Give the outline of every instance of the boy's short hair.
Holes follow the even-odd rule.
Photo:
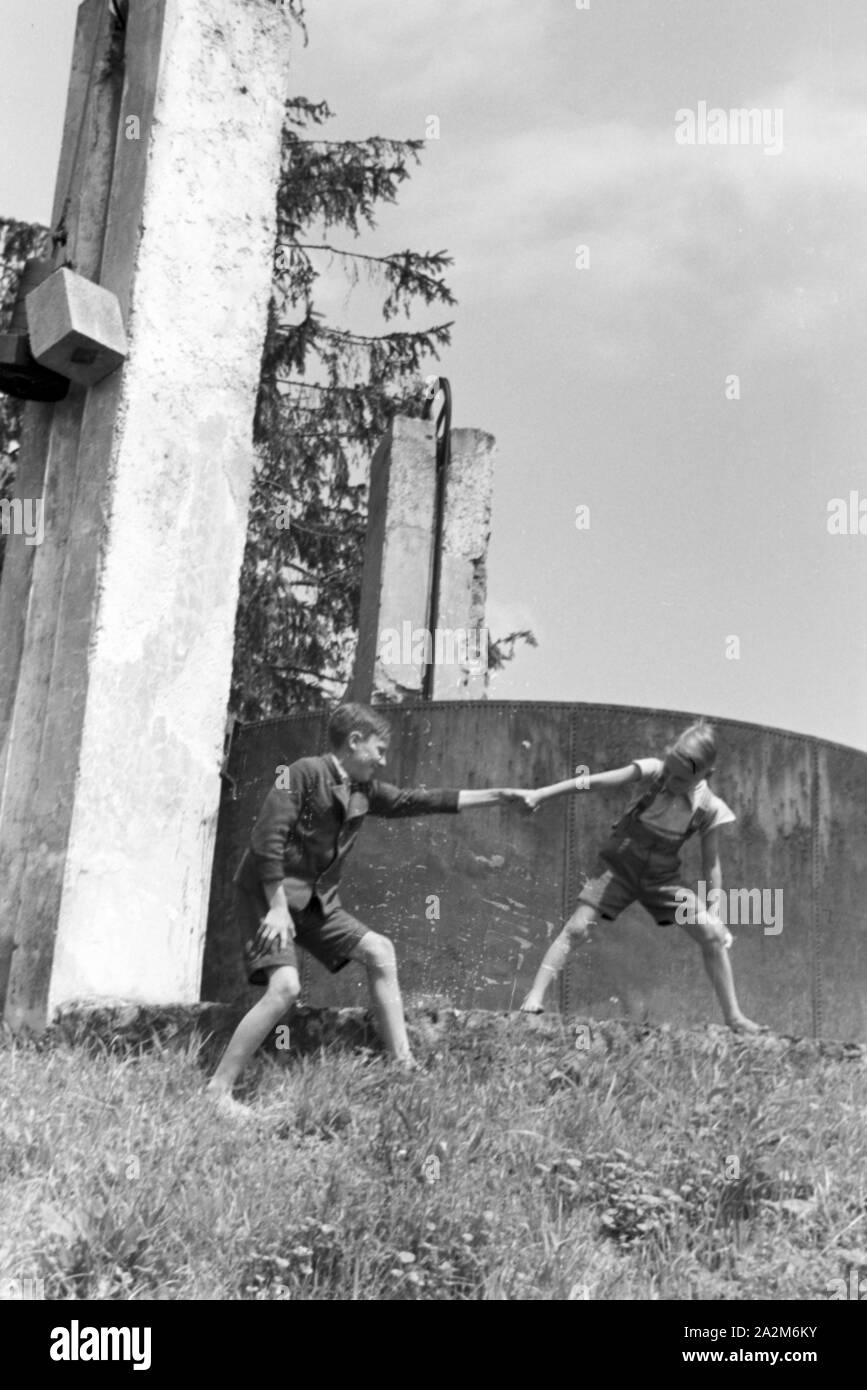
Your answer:
[[[365,739],[373,735],[386,739],[390,737],[391,730],[387,719],[375,709],[363,703],[348,702],[337,707],[332,714],[328,723],[327,734],[330,747],[336,749],[343,746],[353,731],[359,732]]]
[[[711,769],[715,763],[717,752],[716,736],[713,726],[706,720],[700,719],[683,731],[667,751],[672,752],[691,765],[694,773],[700,770]]]

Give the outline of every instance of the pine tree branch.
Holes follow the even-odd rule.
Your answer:
[[[425,145],[424,140],[398,141],[377,137],[355,142],[310,138],[302,128],[321,123],[331,114],[327,106],[299,98],[286,102],[283,159],[277,193],[279,241],[256,409],[254,437],[262,452],[255,476],[237,628],[231,699],[244,718],[260,718],[300,704],[308,709],[329,697],[322,683],[346,681],[357,624],[367,498],[366,455],[379,441],[397,410],[420,411],[423,362],[449,343],[452,322],[425,330],[363,334],[332,326],[316,308],[315,292],[325,272],[317,256],[334,256],[356,284],[366,268],[383,291],[382,318],[413,311],[417,304],[456,302],[441,274],[452,262],[445,252],[371,254],[308,239],[328,235],[332,226],[357,237],[363,222],[374,228],[374,211],[380,202],[393,203]],[[283,508],[284,526],[273,527],[276,508]]]
[[[354,573],[350,567],[345,567],[334,571],[329,574],[316,574],[306,569],[292,560],[281,558],[280,564],[296,571],[304,577],[304,583],[297,580],[288,580],[291,587],[306,587],[308,583],[317,586],[326,586],[333,585],[334,581],[347,574]]]
[[[396,252],[381,256],[336,247],[329,244],[309,243],[290,240],[277,243],[282,247],[290,247],[294,251],[317,251],[355,261],[364,261],[379,267],[384,272],[392,271],[399,276],[395,289],[407,296],[411,292],[422,293],[428,303],[435,298],[443,303],[456,304],[456,298],[444,282],[420,268],[422,264],[438,268],[453,264],[453,259],[444,252],[426,253]],[[318,276],[305,256],[308,271],[305,267],[305,279],[309,287]]]
[[[323,671],[318,671],[292,663],[279,663],[269,660],[266,664],[273,670],[277,672],[293,671],[310,675],[317,679],[325,679],[337,683],[343,683],[347,677]]]
[[[402,139],[394,137],[370,136],[355,140],[338,140],[316,139],[304,140],[293,135],[292,141],[309,146],[321,146],[338,148],[344,150],[360,150],[370,145],[379,145],[396,149],[407,149],[413,151],[420,151],[425,148],[426,141],[418,138],[408,139]]]
[[[363,394],[374,389],[370,386],[324,386],[320,384],[297,379],[275,376],[273,380],[300,386],[306,389],[311,389],[329,393],[352,393]]]
[[[434,326],[426,330],[413,332],[407,331],[398,331],[380,335],[362,334],[353,334],[350,330],[342,329],[333,329],[321,324],[316,330],[316,333],[328,339],[361,344],[372,343],[395,343],[408,342],[415,340],[424,335],[439,335],[448,331],[454,326],[454,320],[447,323]]]

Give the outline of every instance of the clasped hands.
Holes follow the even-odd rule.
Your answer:
[[[519,803],[523,810],[530,814],[538,810],[538,803],[535,792],[522,789],[503,788],[498,790],[498,799],[503,803]]]

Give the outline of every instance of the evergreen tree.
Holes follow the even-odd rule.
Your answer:
[[[330,118],[328,105],[297,98],[289,101],[279,193],[275,278],[254,428],[261,459],[254,483],[236,632],[231,708],[247,720],[323,703],[341,691],[349,676],[357,621],[366,515],[366,484],[370,459],[394,412],[419,415],[424,404],[421,365],[449,342],[450,323],[370,335],[327,324],[315,305],[316,284],[324,268],[340,263],[354,285],[365,275],[382,291],[381,314],[385,324],[420,307],[451,305],[456,301],[442,278],[450,259],[443,251],[365,255],[327,239],[335,227],[357,238],[364,227],[374,228],[376,204],[393,202],[425,142],[381,138],[334,142],[302,134]]]
[[[456,303],[442,276],[451,259],[444,251],[364,254],[329,239],[334,231],[354,239],[374,226],[377,206],[394,202],[425,142],[374,137],[355,141],[329,141],[314,134],[332,115],[327,103],[299,97],[288,100],[278,198],[278,239],[254,430],[260,460],[254,477],[236,626],[230,710],[246,720],[322,705],[341,693],[349,678],[357,630],[370,458],[396,412],[420,416],[425,402],[421,368],[450,343],[450,321],[413,329],[389,327],[399,317]],[[316,303],[317,281],[339,265],[354,286],[364,277],[378,289],[384,332],[369,335],[326,322]],[[0,220],[0,290],[10,306],[25,260],[46,253],[50,238],[46,229]],[[0,496],[7,495],[13,479],[22,403],[0,394]],[[536,644],[532,633],[520,632],[489,643],[489,666],[496,671],[513,657],[516,640]],[[288,9],[303,28],[302,0],[294,0]]]

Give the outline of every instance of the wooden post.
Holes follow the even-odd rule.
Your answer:
[[[80,7],[53,226],[67,235],[57,257],[118,296],[130,341],[126,365],[87,390],[77,386],[56,406],[28,406],[20,487],[45,498],[45,540],[34,556],[11,545],[0,595],[0,646],[13,650],[13,668],[0,686],[3,794],[0,800],[0,997],[11,1025],[41,1028],[56,1006],[77,998],[121,997],[156,1003],[192,1001],[198,994],[236,604],[253,462],[252,424],[271,283],[283,112],[288,83],[291,20],[267,0],[133,0],[124,31],[104,0],[86,0]]]

